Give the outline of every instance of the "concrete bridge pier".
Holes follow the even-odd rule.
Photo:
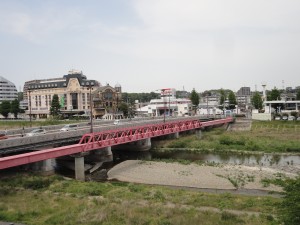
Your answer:
[[[149,150],[150,150],[151,146],[151,138],[147,138],[142,140],[137,141],[136,145],[138,150],[144,151]]]
[[[120,150],[137,151],[147,151],[151,149],[151,138],[148,138],[144,139],[136,141],[126,144],[117,145],[112,148],[115,150]]]
[[[72,155],[75,159],[75,179],[78,180],[85,181],[85,175],[84,160],[84,156],[88,155],[86,154],[88,153],[80,153]]]
[[[196,131],[195,129],[195,132],[197,139],[202,139],[202,130],[201,129],[197,129]]]
[[[23,166],[24,169],[48,174],[53,174],[55,169],[55,159],[46,159],[48,160],[39,161],[34,163],[28,164]]]
[[[43,161],[42,162],[42,172],[49,173],[54,173],[55,161],[54,159],[48,159]]]
[[[95,160],[99,162],[109,162],[113,161],[113,155],[111,150],[111,146],[107,147],[93,151],[93,154],[90,156],[94,159],[92,160]]]
[[[175,132],[177,133],[174,133],[174,138],[177,139],[179,138],[179,132]]]

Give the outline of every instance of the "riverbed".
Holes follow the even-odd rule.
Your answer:
[[[236,190],[253,191],[255,190],[269,192],[282,192],[282,187],[264,183],[262,181],[266,179],[284,178],[286,177],[293,178],[297,177],[297,173],[291,173],[283,170],[266,167],[237,165],[220,165],[216,166],[192,164],[184,165],[176,162],[172,163],[151,161],[131,160],[127,160],[115,166],[108,171],[108,180],[114,180],[137,183],[157,185],[164,185],[178,187],[197,188],[201,189],[220,190],[227,190],[232,191]]]

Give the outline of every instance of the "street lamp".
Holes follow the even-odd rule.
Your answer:
[[[207,119],[209,117],[209,113],[208,102],[208,95],[206,95],[207,105]]]
[[[30,123],[30,127],[32,127],[32,123],[31,112],[31,94],[30,96],[31,90],[28,90],[29,96],[29,111]]]
[[[92,83],[91,82],[89,87],[90,89],[90,133],[93,133],[93,114],[92,109],[93,111],[92,102],[92,97],[91,93],[92,85],[91,87]]]

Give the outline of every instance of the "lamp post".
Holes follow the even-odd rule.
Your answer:
[[[169,118],[171,116],[170,109],[170,90],[168,94],[169,94],[169,114],[168,112]]]
[[[92,102],[92,97],[91,92],[92,86],[91,85],[93,84],[90,83],[90,133],[93,133],[93,116],[92,109],[93,111]]]
[[[32,127],[32,123],[31,112],[31,94],[30,96],[31,90],[28,90],[29,96],[29,111],[30,123],[30,127]]]
[[[208,102],[208,95],[206,95],[207,105],[207,119],[209,117],[209,113]]]

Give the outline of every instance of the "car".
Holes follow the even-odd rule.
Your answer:
[[[77,124],[68,124],[66,125],[59,130],[64,132],[68,131],[73,130],[77,130],[78,126]]]
[[[276,120],[281,120],[281,117],[280,116],[276,116],[275,119]]]
[[[290,121],[294,121],[295,119],[295,117],[293,116],[289,116],[288,119]]]
[[[288,120],[288,116],[282,116],[282,120]]]
[[[25,134],[25,136],[35,136],[43,134],[46,134],[46,130],[41,128],[37,128],[39,129],[35,129],[30,132]]]
[[[300,115],[297,119],[297,121],[300,121]]]
[[[120,125],[121,124],[120,120],[116,120],[112,123],[115,125]]]

